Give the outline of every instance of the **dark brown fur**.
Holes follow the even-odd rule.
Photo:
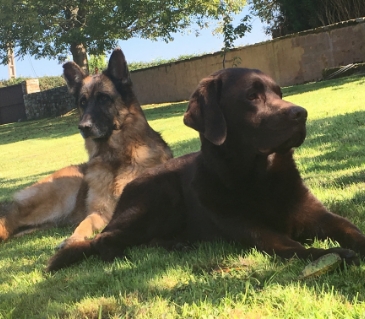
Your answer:
[[[338,253],[347,263],[357,262],[356,252],[365,255],[365,238],[358,228],[345,219],[328,211],[304,185],[293,159],[292,147],[299,147],[305,138],[307,111],[281,99],[281,89],[268,76],[257,70],[243,69],[225,69],[202,80],[197,89],[192,95],[184,119],[185,124],[200,132],[201,151],[173,159],[150,170],[148,174],[133,181],[126,188],[119,201],[112,219],[103,231],[93,240],[84,242],[82,246],[77,243],[59,252],[51,259],[48,267],[49,271],[58,270],[93,254],[98,255],[104,260],[110,260],[123,255],[127,247],[154,242],[166,247],[179,243],[189,243],[222,239],[241,243],[247,247],[255,247],[259,250],[285,258],[296,256],[300,258],[317,258],[330,252]],[[322,249],[316,248],[305,248],[301,243],[316,237],[320,239],[330,238],[339,242],[343,248]]]
[[[172,157],[171,151],[160,135],[149,126],[133,91],[127,65],[121,49],[116,49],[110,57],[108,68],[101,74],[87,76],[74,62],[69,62],[64,65],[64,75],[71,93],[75,96],[80,112],[79,128],[85,139],[85,146],[89,156],[88,163],[71,166],[62,169],[31,186],[15,194],[13,203],[9,211],[0,221],[0,240],[4,240],[17,233],[22,233],[40,228],[58,225],[77,225],[75,232],[61,246],[74,241],[81,241],[93,235],[94,231],[99,231],[108,223],[111,218],[118,199],[126,184],[138,176],[148,168],[164,162]]]

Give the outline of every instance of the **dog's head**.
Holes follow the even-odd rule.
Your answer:
[[[283,100],[280,87],[268,76],[258,70],[239,68],[233,68],[219,71],[202,80],[197,89],[191,96],[187,110],[184,116],[184,124],[200,132],[201,139],[205,139],[216,145],[220,145],[231,140],[238,147],[244,145],[253,147],[256,151],[267,154],[275,152],[285,152],[294,147],[300,146],[305,139],[306,131],[305,125],[307,117],[307,111],[303,108]]]
[[[84,138],[101,139],[108,138],[114,130],[120,129],[123,112],[127,113],[126,105],[130,104],[135,97],[132,90],[132,85],[126,61],[123,52],[119,49],[115,49],[110,57],[107,69],[103,73],[90,76],[86,75],[80,67],[75,62],[68,62],[63,65],[64,70],[63,74],[68,86],[70,93],[74,95],[80,112],[80,116],[79,129]]]

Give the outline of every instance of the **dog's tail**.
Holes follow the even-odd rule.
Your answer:
[[[85,259],[93,255],[97,254],[97,252],[94,248],[92,244],[92,240],[81,241],[72,243],[58,251],[49,261],[46,271],[51,272],[57,271],[63,268],[68,267],[73,264],[80,262]]]

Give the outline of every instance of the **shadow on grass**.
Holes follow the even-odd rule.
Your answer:
[[[180,142],[175,143],[171,143],[170,146],[173,152],[175,158],[176,157],[177,157],[200,150],[200,140],[197,136],[197,138],[193,138],[189,140],[185,140]]]
[[[331,174],[332,172],[358,167],[364,164],[365,160],[365,111],[351,113],[322,119],[309,122],[307,126],[307,137],[301,148],[302,153],[305,154],[305,149],[315,149],[320,154],[313,157],[303,155],[300,160],[306,165],[306,173],[316,173],[318,172]],[[337,183],[346,185],[365,181],[365,172],[363,170],[354,172],[352,175],[345,175],[337,179]]]
[[[66,304],[70,306],[87,298],[114,298],[118,300],[118,306],[132,317],[145,306],[158,299],[181,308],[187,305],[199,307],[202,303],[218,307],[225,298],[232,298],[236,303],[243,299],[246,304],[259,302],[265,304],[265,296],[260,293],[270,288],[292,286],[291,292],[296,289],[311,289],[314,296],[333,293],[333,288],[342,299],[351,303],[356,296],[359,301],[365,300],[365,286],[359,281],[354,281],[354,278],[364,278],[365,269],[352,267],[347,271],[329,273],[318,278],[299,282],[298,277],[306,262],[298,260],[282,261],[276,258],[270,258],[264,262],[260,261],[253,264],[242,265],[224,271],[228,259],[237,259],[241,256],[245,257],[245,252],[240,246],[225,243],[199,244],[197,248],[186,252],[170,252],[157,248],[140,248],[130,249],[130,260],[117,260],[111,264],[104,263],[96,258],[90,258],[80,264],[61,271],[53,275],[45,274],[40,282],[30,283],[32,287],[25,292],[19,286],[1,296],[2,303],[11,305],[13,318],[37,317],[42,318],[54,316],[69,317],[70,313],[64,308]],[[15,270],[24,275],[33,271],[42,272],[47,259],[54,253],[51,249],[28,244],[23,237],[17,249],[3,249],[0,254],[1,259],[14,258],[13,267],[2,269],[0,280],[14,282],[15,278],[8,278],[8,274]],[[17,262],[17,256],[25,256],[34,261],[22,266]],[[180,268],[188,275],[174,280],[172,273]],[[165,276],[172,276],[171,282],[164,283]],[[86,317],[79,314],[75,317]],[[49,299],[45,302],[44,296]],[[36,260],[31,256],[37,256]],[[125,298],[121,302],[120,297]]]
[[[171,117],[180,116],[182,120],[183,116],[183,115],[187,108],[187,102],[185,101],[186,102],[181,102],[165,104],[150,105],[142,107],[148,121],[152,121],[158,119],[166,119]]]
[[[15,288],[5,294],[0,292],[2,303],[11,304],[13,318],[59,316],[69,315],[63,307],[88,298],[114,297],[128,295],[137,295],[137,301],[122,306],[123,312],[138,313],[141,303],[147,304],[154,298],[160,298],[181,308],[186,304],[191,305],[205,302],[217,306],[229,293],[233,296],[242,296],[249,281],[249,290],[245,298],[257,298],[264,289],[270,285],[298,287],[306,287],[313,290],[313,299],[324,293],[330,294],[335,290],[342,299],[351,303],[356,296],[359,301],[365,301],[365,287],[362,281],[354,278],[364,278],[365,274],[364,264],[360,268],[352,267],[347,271],[331,273],[314,280],[298,281],[297,277],[304,266],[304,262],[294,260],[287,262],[276,261],[273,257],[270,262],[273,266],[250,267],[226,274],[221,274],[214,271],[217,266],[223,266],[228,255],[235,257],[246,253],[239,246],[220,243],[201,245],[198,249],[186,252],[167,252],[163,249],[151,248],[131,249],[129,262],[120,260],[108,265],[93,257],[81,264],[52,275],[45,274],[42,281],[31,283],[32,289],[24,289],[16,286],[16,279],[9,275],[15,271],[22,276],[35,270],[42,273],[48,259],[54,253],[52,248],[35,244],[37,238],[44,236],[53,236],[57,232],[61,232],[57,241],[61,241],[62,237],[70,234],[72,230],[53,230],[43,231],[38,235],[27,235],[22,238],[10,241],[0,248],[0,260],[10,260],[0,273],[0,282],[15,282]],[[300,161],[304,162],[306,174],[314,175],[319,172],[330,175],[334,172],[362,165],[365,160],[365,110],[353,113],[309,122],[307,139],[301,148],[316,149],[321,154],[314,158],[302,155]],[[365,191],[359,189],[351,199],[343,199],[327,203],[328,208],[335,212],[346,216],[365,231]],[[165,285],[159,286],[156,282],[163,279],[171,270],[182,268],[198,276],[198,280],[180,280],[169,288]],[[293,94],[314,90],[325,87],[335,87],[353,81],[353,77],[319,83],[302,86],[295,91],[295,87],[288,88],[286,93]],[[358,170],[354,173],[349,172],[334,178],[330,182],[345,186],[365,182],[365,170]],[[176,157],[199,149],[200,143],[197,138],[172,145]],[[178,103],[165,108],[170,110],[162,116],[170,117],[185,112],[186,103]],[[160,119],[166,109],[148,108],[145,112],[149,120]],[[39,296],[48,296],[49,303],[44,302]],[[25,257],[29,261],[25,265],[21,259]],[[323,182],[324,188],[330,186]],[[19,240],[19,244],[14,243]]]
[[[311,121],[307,125],[308,130],[307,137],[304,143],[297,152],[301,155],[298,161],[303,169],[303,176],[307,184],[313,182],[316,187],[327,190],[334,189],[335,191],[324,203],[327,208],[335,213],[343,216],[349,219],[365,233],[365,170],[364,166],[365,160],[365,111],[359,111],[357,112]],[[314,149],[317,155],[314,156],[306,155],[307,149],[310,154]],[[346,196],[342,196],[342,190],[348,189]],[[349,192],[354,195],[348,200]]]
[[[78,113],[76,109],[64,116],[55,118],[49,118],[37,120],[33,120],[22,122],[0,125],[0,145],[9,144],[30,139],[50,139],[70,136],[79,133],[78,126]]]
[[[365,79],[364,75],[354,75],[352,76],[335,79],[309,83],[297,85],[282,88],[284,98],[289,95],[292,95],[310,92],[325,88],[330,88],[333,90],[339,90],[341,85],[358,81],[357,85],[365,85]]]
[[[30,139],[50,139],[64,137],[76,134],[79,134],[78,125],[79,118],[78,111],[75,109],[64,116],[55,118],[49,118],[37,120],[32,120],[23,122],[0,125],[0,145],[9,144]],[[143,109],[148,121],[159,119],[166,119],[171,117],[180,116],[182,118],[187,106],[187,102],[182,102],[178,103],[174,103],[165,105],[149,105]]]
[[[355,192],[351,198],[347,199],[341,198],[334,200],[330,200],[325,203],[328,210],[329,210],[337,214],[345,217],[358,227],[364,234],[365,232],[365,189]]]
[[[9,201],[12,196],[12,194],[31,185],[46,176],[54,173],[54,171],[49,171],[40,174],[30,175],[28,175],[26,181],[24,178],[20,177],[21,178],[6,179],[0,178],[1,191],[1,195],[7,197]],[[10,187],[5,187],[2,185],[10,185]],[[15,187],[11,185],[13,185],[18,185]],[[1,210],[0,213],[1,215]]]
[[[323,276],[314,280],[298,281],[297,277],[305,263],[301,261],[295,261],[292,269],[288,271],[293,261],[280,263],[278,268],[259,266],[237,271],[223,275],[215,272],[215,267],[224,265],[227,254],[236,257],[246,253],[236,245],[220,244],[205,244],[196,250],[185,252],[167,252],[162,249],[152,248],[131,249],[130,262],[120,260],[111,265],[102,262],[96,258],[91,258],[78,265],[53,275],[44,275],[46,279],[38,283],[31,284],[33,288],[25,292],[19,287],[1,296],[2,303],[11,305],[14,317],[23,319],[25,308],[29,317],[66,316],[70,315],[64,308],[65,304],[72,305],[87,298],[107,298],[121,295],[131,296],[138,295],[137,300],[121,305],[119,300],[118,307],[129,313],[138,313],[142,304],[147,304],[156,297],[181,308],[187,305],[198,305],[204,302],[217,308],[227,295],[242,296],[249,281],[249,289],[246,294],[247,299],[260,297],[260,292],[269,286],[291,287],[312,289],[313,295],[330,294],[335,290],[342,299],[352,303],[355,296],[360,301],[365,300],[365,287],[361,282],[353,279],[365,277],[365,269],[352,267],[348,272],[337,272]],[[363,164],[365,156],[365,149],[362,145],[365,138],[365,111],[353,113],[313,121],[308,124],[308,137],[302,148],[316,148],[323,153],[315,157],[315,161],[307,165],[306,174],[314,174],[320,171],[329,175],[336,171]],[[49,257],[53,254],[53,250],[32,243],[37,235],[28,235],[12,241],[22,240],[19,244],[13,247],[11,241],[7,246],[1,247],[0,260],[13,259],[0,272],[0,282],[15,281],[8,274],[16,272],[20,274],[30,273],[36,269],[38,273],[43,271]],[[350,199],[326,203],[327,207],[333,211],[347,217],[364,231],[365,227],[365,192],[360,190]],[[179,281],[170,288],[155,283],[164,278],[171,270],[180,268],[190,269],[194,275],[198,275],[198,280]],[[200,141],[196,138],[171,145],[176,156],[199,149]],[[349,175],[345,174],[333,181],[344,186],[365,182],[364,170]],[[47,232],[42,231],[40,237],[61,231],[60,242],[62,236],[69,235],[71,230],[52,229]],[[300,161],[307,162],[314,159],[302,156]],[[29,261],[25,264],[19,259],[25,255]],[[48,296],[48,303],[37,296]],[[276,263],[274,258],[270,263]]]

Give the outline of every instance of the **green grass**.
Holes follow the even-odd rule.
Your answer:
[[[221,242],[199,245],[197,249],[186,252],[168,252],[158,248],[136,248],[128,250],[128,259],[118,260],[108,265],[93,257],[80,264],[52,275],[45,273],[44,268],[56,245],[72,232],[69,228],[47,230],[8,241],[0,245],[0,318],[226,318],[365,318],[365,264],[326,274],[316,279],[299,280],[298,277],[306,262],[295,259],[285,261],[265,255],[254,250],[245,250],[239,246]],[[340,79],[285,88],[284,93],[285,99],[306,107],[309,113],[308,134],[306,141],[296,152],[297,163],[306,183],[319,198],[333,211],[349,218],[365,232],[365,77],[350,77]],[[9,200],[13,192],[66,165],[87,160],[82,139],[77,130],[77,116],[75,111],[60,118],[9,124],[0,126],[0,201]],[[186,102],[162,105],[149,105],[144,108],[151,125],[171,144],[176,156],[199,149],[198,133],[182,125],[182,115],[186,107]],[[316,247],[334,246],[332,242],[315,242]]]

